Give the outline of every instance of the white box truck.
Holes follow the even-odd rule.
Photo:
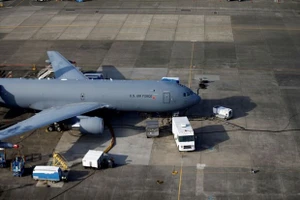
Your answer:
[[[103,168],[107,168],[107,167],[111,168],[114,166],[114,162],[112,158],[108,158],[110,157],[105,153],[102,151],[93,150],[89,150],[85,155],[82,160],[82,163],[83,167],[88,168],[94,168],[98,169]]]
[[[181,151],[194,151],[195,149],[195,138],[193,129],[187,117],[173,117],[172,120],[172,132],[177,146],[180,152]]]

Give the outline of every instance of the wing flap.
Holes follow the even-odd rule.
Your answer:
[[[101,104],[93,102],[83,102],[79,103],[75,103],[69,104],[62,106],[53,107],[48,109],[46,109],[27,119],[16,124],[5,129],[0,131],[0,140],[6,139],[6,138],[21,134],[25,132],[40,128],[41,127],[73,117],[101,108],[106,107],[106,105]]]

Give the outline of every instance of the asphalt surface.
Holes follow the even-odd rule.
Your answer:
[[[1,70],[13,72],[13,77],[33,77],[45,64],[47,50],[56,50],[69,59],[74,60],[82,70],[101,70],[106,77],[117,79],[159,79],[164,76],[179,76],[182,83],[197,91],[200,77],[210,79],[208,89],[199,91],[203,101],[187,112],[197,136],[196,152],[179,153],[170,132],[169,119],[161,117],[159,123],[167,128],[161,130],[161,138],[147,139],[142,128],[145,124],[145,118],[135,113],[112,114],[110,118],[116,134],[116,144],[110,152],[118,164],[116,168],[98,171],[82,169],[79,161],[89,149],[103,150],[110,143],[110,136],[107,129],[101,136],[81,135],[75,132],[55,133],[47,133],[42,129],[8,140],[21,144],[20,152],[8,150],[8,157],[12,158],[16,153],[21,153],[29,157],[26,176],[21,178],[13,177],[9,169],[0,169],[0,199],[181,199],[299,199],[300,162],[299,158],[300,108],[299,104],[300,72],[300,37],[299,2],[295,1],[274,2],[265,0],[240,2],[206,1],[89,1],[82,3],[66,1],[60,2],[8,1],[4,2],[6,8],[0,8],[0,62]],[[59,152],[66,157],[71,167],[70,180],[60,188],[52,187],[36,187],[36,182],[30,177],[30,166],[47,164],[53,151]],[[221,105],[232,108],[234,112],[234,118],[228,121],[212,120],[205,120],[201,117],[211,116],[213,105]],[[14,110],[7,114],[7,109],[1,108],[3,123],[17,115]],[[24,113],[18,119],[29,117],[32,114]],[[257,173],[251,173],[251,169],[257,170]],[[31,70],[36,65],[37,71]]]

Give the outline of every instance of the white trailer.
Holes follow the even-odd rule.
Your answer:
[[[180,151],[194,151],[195,149],[195,138],[193,129],[187,117],[173,117],[172,120],[172,131],[174,138],[174,139],[179,150]]]
[[[109,158],[107,154],[102,151],[93,150],[89,150],[85,155],[82,160],[82,163],[83,167],[88,168],[94,168],[98,169],[103,168],[108,168],[106,167],[112,168],[114,164],[114,161],[110,158]]]
[[[228,120],[228,119],[232,118],[233,114],[233,113],[232,109],[217,105],[218,106],[214,106],[213,108],[213,112],[216,117],[221,118]]]

